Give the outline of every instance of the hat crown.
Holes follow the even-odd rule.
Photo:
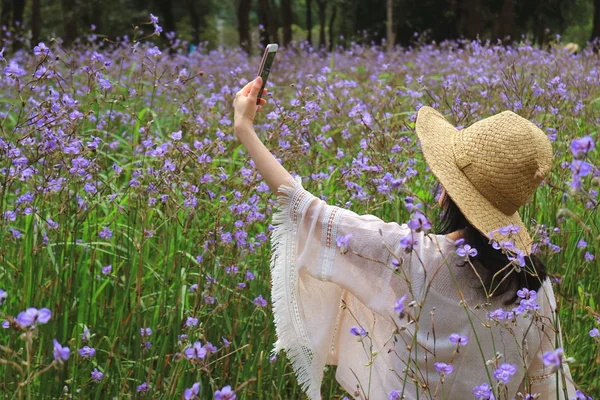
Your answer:
[[[506,111],[476,122],[470,126],[454,134],[453,149],[456,163],[479,192],[506,215],[511,215],[528,201],[550,169],[552,158],[552,147],[545,133],[530,121],[510,111]]]

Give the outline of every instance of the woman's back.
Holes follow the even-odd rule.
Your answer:
[[[478,268],[477,275],[469,263],[462,266],[453,241],[444,236],[416,232],[404,224],[383,221],[372,215],[359,215],[349,210],[329,205],[302,188],[298,178],[281,192],[286,194],[278,199],[281,208],[272,221],[278,225],[273,233],[274,252],[272,262],[274,312],[278,339],[275,350],[285,349],[301,384],[311,399],[320,399],[320,385],[325,364],[337,365],[336,379],[354,398],[387,399],[394,393],[403,393],[405,399],[441,398],[456,399],[473,398],[474,388],[480,387],[479,398],[486,399],[486,383],[502,398],[512,399],[518,392],[543,394],[543,398],[557,398],[552,380],[555,375],[541,363],[541,352],[554,350],[555,327],[552,313],[555,303],[550,282],[546,280],[535,297],[532,293],[520,292],[523,301],[503,307],[503,302],[513,297],[518,287],[487,303],[478,274],[485,280],[485,268]],[[450,334],[468,338],[465,346],[451,342]],[[522,384],[527,372],[531,385],[526,389]],[[566,376],[570,379],[568,367],[564,365]],[[575,394],[570,384],[569,396]]]

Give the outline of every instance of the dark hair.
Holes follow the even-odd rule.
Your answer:
[[[537,291],[547,276],[546,267],[538,257],[534,254],[525,257],[526,266],[518,271],[511,267],[505,268],[511,261],[507,258],[508,254],[503,253],[492,246],[488,237],[484,235],[471,225],[446,191],[442,205],[442,213],[436,233],[444,235],[455,231],[463,229],[462,239],[477,250],[477,255],[469,259],[476,261],[491,273],[489,278],[482,283],[492,292],[492,285],[499,285],[493,294],[500,296],[516,285],[518,289],[526,288]],[[506,305],[513,303],[519,299],[515,292],[514,297],[507,301]],[[504,268],[494,280],[493,275]]]

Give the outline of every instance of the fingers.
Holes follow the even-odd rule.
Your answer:
[[[238,93],[241,95],[247,96],[253,83],[253,81],[251,81],[247,83]]]
[[[261,77],[257,77],[253,82],[250,89],[249,97],[253,98],[257,98],[261,88],[263,82]]]

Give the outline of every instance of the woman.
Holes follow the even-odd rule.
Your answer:
[[[417,115],[416,130],[426,162],[443,187],[440,203],[446,213],[440,234],[426,234],[430,224],[415,204],[410,224],[387,223],[372,215],[359,215],[349,210],[327,204],[304,189],[298,176],[295,180],[266,149],[253,129],[257,95],[263,82],[258,77],[239,91],[234,102],[235,132],[273,193],[277,193],[278,209],[273,218],[271,273],[273,309],[277,336],[274,352],[284,349],[303,389],[311,399],[319,399],[324,365],[337,365],[336,380],[356,399],[436,398],[455,399],[571,398],[576,395],[569,370],[560,350],[562,345],[554,295],[543,264],[531,252],[532,241],[516,210],[528,201],[551,167],[552,148],[545,134],[532,123],[509,111],[486,118],[463,130],[457,130],[434,109],[422,106]]]

